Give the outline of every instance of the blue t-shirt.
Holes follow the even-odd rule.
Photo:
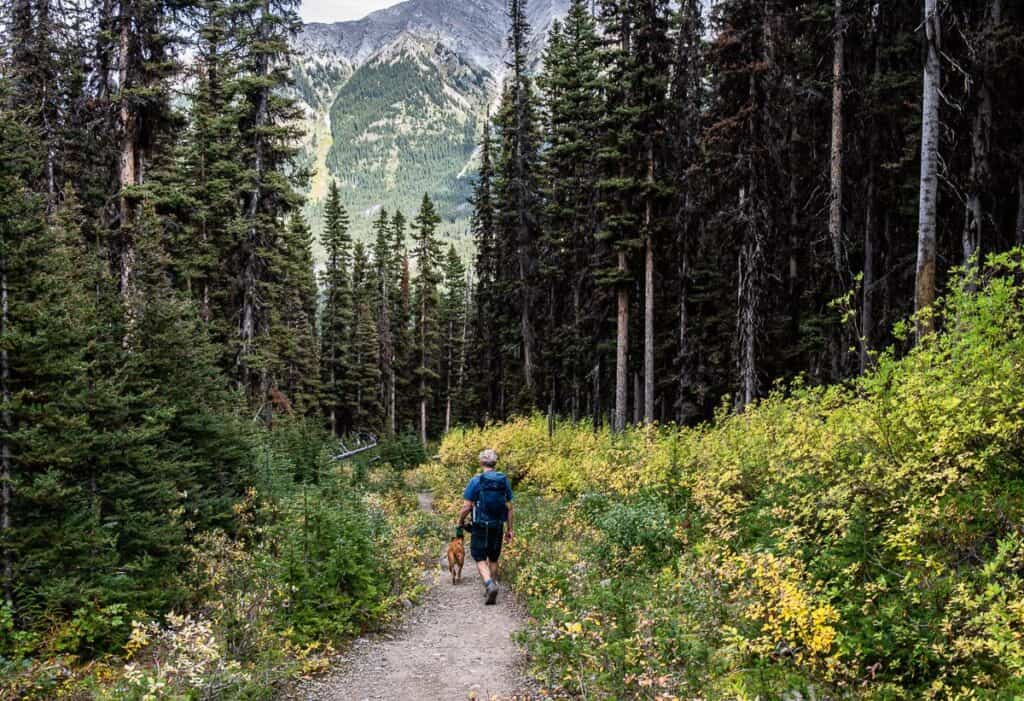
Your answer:
[[[463,496],[465,500],[473,502],[475,505],[480,499],[480,493],[481,489],[480,485],[481,475],[479,474],[472,477],[465,489]],[[506,502],[513,502],[513,495],[508,477],[496,471],[491,474],[499,475],[503,477],[505,481],[505,498]],[[507,512],[501,520],[507,522]]]

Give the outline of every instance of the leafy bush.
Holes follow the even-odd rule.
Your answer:
[[[956,289],[936,306],[942,332],[925,337],[903,358],[890,351],[877,356],[872,372],[846,386],[782,388],[741,415],[720,414],[713,425],[690,430],[668,426],[635,428],[618,437],[563,421],[549,438],[546,420],[535,416],[451,434],[441,446],[441,463],[420,470],[434,484],[456,490],[475,451],[493,445],[502,456],[504,469],[548,498],[520,501],[519,538],[509,549],[510,572],[537,622],[525,634],[539,676],[547,683],[601,698],[777,698],[789,695],[878,699],[1010,699],[1024,695],[1024,447],[1024,311],[1018,254],[993,259],[979,290]],[[671,514],[672,536],[659,526]],[[649,557],[667,548],[665,560]]]
[[[675,521],[669,513],[665,505],[655,498],[648,497],[623,501],[618,501],[610,505],[598,518],[595,524],[604,534],[608,542],[624,552],[636,550],[642,551],[648,559],[660,561],[671,555],[671,549],[674,544]]]

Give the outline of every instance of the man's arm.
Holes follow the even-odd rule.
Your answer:
[[[513,520],[514,512],[513,504],[509,501],[507,504],[507,529],[505,537],[506,541],[511,541],[514,536]]]
[[[459,526],[464,526],[466,517],[470,514],[474,506],[474,502],[470,500],[465,499],[462,507],[459,514],[458,523]]]

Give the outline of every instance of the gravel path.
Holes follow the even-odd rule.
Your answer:
[[[470,557],[467,538],[467,560],[461,584],[452,585],[443,550],[438,557],[437,567],[425,573],[429,588],[422,603],[408,612],[402,625],[395,632],[357,639],[336,672],[303,688],[300,698],[322,701],[453,701],[531,698],[533,688],[524,675],[522,653],[510,636],[523,625],[523,615],[504,586],[495,606],[485,606],[482,582]],[[432,510],[430,494],[420,494],[420,508]]]

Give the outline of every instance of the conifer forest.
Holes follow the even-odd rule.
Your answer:
[[[541,535],[522,534],[510,573],[536,623],[565,635],[524,634],[536,678],[577,698],[738,698],[1008,699],[1024,693],[1024,615],[1014,592],[1024,595],[1024,399],[1020,394],[1024,208],[1024,4],[1016,0],[574,0],[545,36],[534,36],[523,0],[507,0],[505,72],[495,78],[499,97],[480,120],[471,184],[471,246],[444,239],[438,204],[426,193],[414,212],[381,201],[367,235],[353,235],[355,211],[336,181],[352,164],[331,162],[319,240],[303,216],[312,171],[300,152],[302,114],[292,73],[299,0],[7,0],[0,7],[0,678],[0,698],[271,698],[332,665],[330,647],[387,624],[420,592],[417,553],[447,535],[447,513],[418,513],[410,481],[459,494],[479,448],[497,446],[519,488],[541,492],[532,518],[552,530],[579,517],[580,533],[603,533],[597,562],[646,553],[650,591],[628,581],[612,605],[620,571],[583,575],[586,603],[526,558]],[[864,431],[830,456],[874,455],[853,469],[866,480],[831,492],[826,474],[794,468],[832,438],[815,432],[839,415]],[[942,416],[971,412],[971,434],[941,433],[921,470],[941,475],[970,463],[973,476],[919,495],[904,452]],[[943,411],[921,411],[890,432],[857,411],[912,381],[943,395]],[[624,610],[631,588],[665,609],[625,613],[612,628],[625,636],[658,619],[637,641],[584,649],[586,618]],[[820,441],[764,458],[764,472],[748,473],[757,441],[774,442],[788,431]],[[689,582],[716,580],[704,605],[665,584],[670,572]],[[814,623],[786,625],[786,595],[800,590]],[[543,602],[555,592],[578,618],[559,620]],[[334,145],[334,156],[370,149],[362,143]],[[918,516],[890,539],[888,529],[908,512]],[[991,389],[961,405],[978,377]],[[868,609],[889,596],[888,617]]]

